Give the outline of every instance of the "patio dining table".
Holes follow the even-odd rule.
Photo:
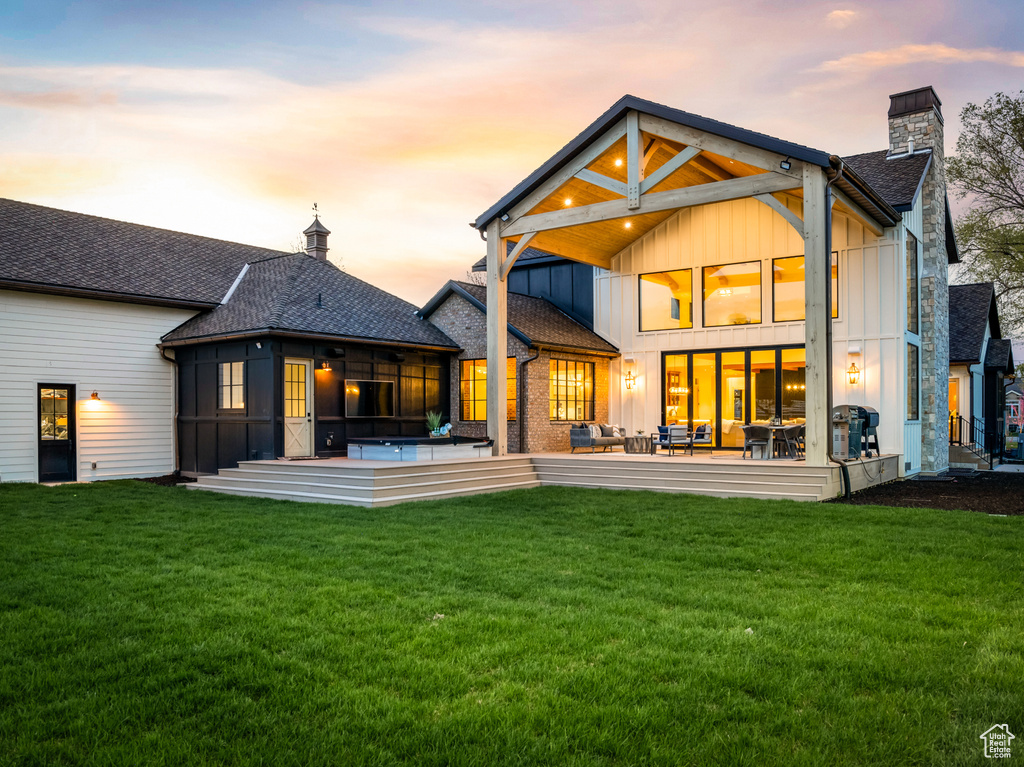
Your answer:
[[[770,435],[766,448],[762,453],[761,460],[771,460],[776,458],[775,453],[775,447],[776,435],[786,430],[800,425],[801,424],[780,424],[776,425],[768,424],[756,424],[770,430]],[[795,459],[795,456],[785,456],[789,459]]]

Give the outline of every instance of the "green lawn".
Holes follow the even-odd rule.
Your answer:
[[[375,510],[240,499],[131,482],[56,487],[0,484],[0,764],[201,764],[326,765],[661,764],[832,765],[983,764],[981,732],[1004,721],[1017,736],[1014,756],[1024,760],[1023,517],[1001,518],[969,513],[714,499],[656,494],[548,488]]]

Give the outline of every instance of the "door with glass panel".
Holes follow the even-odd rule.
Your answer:
[[[75,421],[75,386],[67,384],[38,384],[38,474],[40,482],[51,482],[74,481],[76,476]]]
[[[286,359],[284,381],[284,445],[285,457],[309,457],[313,455],[313,426],[312,422],[313,394],[312,360]]]

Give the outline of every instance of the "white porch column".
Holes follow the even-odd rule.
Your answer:
[[[805,301],[806,387],[805,392],[806,420],[805,441],[807,466],[824,466],[828,464],[828,443],[831,431],[831,421],[826,402],[829,371],[827,349],[827,317],[826,291],[831,289],[830,256],[826,251],[826,212],[825,199],[826,177],[822,168],[805,163],[803,173],[803,198],[805,258]]]
[[[486,382],[487,410],[487,436],[494,441],[492,454],[496,456],[506,455],[508,451],[507,428],[507,284],[501,277],[503,265],[507,256],[506,240],[499,235],[500,220],[496,218],[487,225],[487,253],[486,257],[487,291],[487,378]]]

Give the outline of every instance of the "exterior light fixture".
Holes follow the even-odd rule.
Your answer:
[[[632,225],[632,222],[630,221],[626,221],[624,225],[624,226],[626,229],[630,229]]]
[[[780,168],[787,171],[791,169],[792,165],[790,156],[786,158],[786,159],[780,162]]]
[[[572,203],[572,199],[570,198],[565,198],[564,203],[566,207],[570,206]]]
[[[96,401],[101,401],[101,399],[98,393],[98,391],[93,391],[91,394],[91,400]]]
[[[615,161],[615,166],[617,167],[621,167],[623,163],[622,159],[618,157]]]
[[[332,368],[329,362],[325,360],[325,361],[322,362],[321,369],[324,371],[329,372],[333,369]]]
[[[852,363],[847,371],[848,380],[850,385],[854,385],[858,384],[860,377],[860,371],[854,362]]]
[[[636,384],[636,376],[632,371],[628,371],[625,377],[625,385],[627,390],[633,389]]]
[[[507,213],[503,213],[500,217],[501,221],[506,222],[509,220],[509,214]]]

